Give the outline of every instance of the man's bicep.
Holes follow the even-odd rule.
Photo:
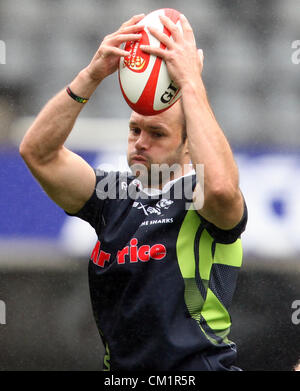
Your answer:
[[[205,218],[208,221],[213,224],[217,227],[224,230],[229,230],[235,227],[239,223],[243,216],[245,203],[243,196],[239,189],[236,193],[234,197],[227,202],[222,200],[218,200],[216,197],[216,201],[207,202],[204,195],[203,191],[198,183],[194,190],[193,197],[194,205],[199,214]]]
[[[59,206],[67,212],[73,214],[74,214],[80,210],[91,196],[95,188],[96,178],[93,168],[83,159],[78,155],[67,149],[63,148],[58,154],[56,158],[49,162],[38,167],[30,167],[31,171],[50,198]]]

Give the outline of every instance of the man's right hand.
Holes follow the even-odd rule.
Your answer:
[[[90,63],[86,69],[87,72],[91,78],[96,81],[100,81],[117,70],[120,57],[127,56],[130,53],[120,48],[122,44],[128,41],[135,41],[141,39],[141,32],[145,26],[136,24],[144,18],[145,14],[141,14],[132,17],[131,19],[122,24],[122,26],[115,32],[105,37]]]

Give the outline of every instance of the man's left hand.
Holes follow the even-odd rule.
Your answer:
[[[148,27],[149,32],[163,44],[167,48],[155,48],[148,45],[141,45],[142,50],[148,53],[162,58],[166,63],[169,74],[171,78],[177,85],[180,89],[184,86],[186,82],[197,82],[200,78],[203,66],[203,54],[202,50],[197,50],[194,34],[191,26],[185,16],[181,14],[180,19],[182,30],[169,18],[165,16],[160,16],[160,19],[163,25],[170,31],[171,35],[170,37],[164,33],[153,27],[149,26]]]

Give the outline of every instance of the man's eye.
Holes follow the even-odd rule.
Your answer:
[[[130,129],[133,134],[138,135],[140,133],[140,129],[138,128],[132,128]]]

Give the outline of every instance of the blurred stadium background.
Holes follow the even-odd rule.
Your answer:
[[[87,260],[96,237],[87,224],[67,216],[48,199],[29,173],[18,153],[18,146],[26,130],[47,100],[72,80],[80,69],[87,65],[105,35],[116,30],[121,23],[135,14],[165,7],[176,8],[185,14],[193,26],[198,46],[204,49],[205,61],[203,77],[213,109],[234,150],[240,170],[241,187],[247,201],[249,212],[249,224],[243,237],[244,249],[244,262],[231,312],[233,321],[231,337],[238,345],[238,363],[244,370],[291,370],[300,355],[300,324],[292,323],[292,303],[300,298],[300,201],[300,105],[300,65],[292,61],[292,42],[300,39],[300,0],[229,1],[215,0],[164,1],[156,0],[84,0],[27,0],[0,0],[0,39],[6,52],[0,64],[0,298],[5,304],[7,318],[0,318],[0,370],[100,370],[103,350],[91,312],[87,279]],[[104,81],[83,111],[67,144],[93,165],[123,165],[127,131],[127,121],[130,111],[121,95],[116,74]]]

